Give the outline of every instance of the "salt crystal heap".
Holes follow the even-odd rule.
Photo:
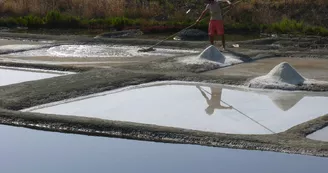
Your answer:
[[[242,62],[241,60],[229,54],[224,55],[220,52],[221,51],[214,46],[212,45],[208,47],[202,52],[197,56],[187,57],[182,58],[180,62],[186,63],[189,64],[198,64],[211,63],[219,65],[221,67],[228,66]]]
[[[221,51],[214,46],[212,45],[208,47],[198,56],[198,58],[203,59],[204,59],[217,62],[222,63],[222,64],[225,63],[226,59],[226,57],[220,52]]]
[[[267,75],[258,77],[254,79],[249,82],[249,86],[254,87],[259,87],[264,88],[268,86],[275,87],[291,86],[302,85],[307,80],[302,76],[291,66],[291,65],[286,62],[282,62],[271,70]]]

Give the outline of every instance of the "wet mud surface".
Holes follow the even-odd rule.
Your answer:
[[[187,59],[189,58],[196,57],[200,54],[198,53],[190,53],[183,56],[179,56],[167,58],[155,61],[152,61],[147,63],[143,63],[136,65],[134,64],[122,65],[121,68],[133,70],[138,70],[145,69],[154,71],[159,72],[170,72],[174,71],[179,72],[185,72],[200,73],[208,71],[212,71],[217,69],[226,68],[219,64],[212,62],[207,62],[200,64],[189,64],[182,62],[183,59]],[[247,54],[239,53],[241,52],[231,51],[226,51],[225,50],[224,55],[228,56],[232,56],[239,57],[236,59],[238,59],[245,63],[246,62],[250,62],[253,60]]]
[[[232,42],[241,45],[239,48],[232,48],[232,43],[228,43],[229,51],[237,53],[244,63],[222,68],[214,64],[188,65],[177,63],[178,57],[148,60],[144,62],[128,62],[128,64],[121,63],[91,64],[69,64],[63,65],[28,63],[0,62],[1,66],[31,67],[36,68],[80,72],[76,74],[62,76],[36,81],[27,82],[0,87],[0,123],[10,125],[19,126],[50,131],[100,136],[104,136],[161,142],[196,144],[200,145],[261,150],[312,155],[328,157],[328,143],[311,140],[306,138],[307,135],[328,125],[328,115],[324,116],[297,126],[285,132],[273,135],[231,135],[216,133],[204,132],[150,125],[77,117],[40,114],[36,113],[20,112],[18,110],[38,105],[115,89],[128,86],[157,81],[169,81],[173,80],[215,83],[234,85],[243,85],[252,78],[265,74],[282,60],[291,62],[305,77],[328,81],[326,64],[327,52],[327,40],[315,37],[301,39],[271,38],[237,42]],[[157,40],[111,39],[100,38],[96,39],[82,36],[56,36],[28,34],[0,33],[1,38],[17,38],[35,40],[55,40],[67,44],[97,44],[116,43],[132,45],[148,45],[155,44]],[[170,41],[162,43],[161,47],[187,48],[201,50],[209,46],[206,41],[191,42],[185,41]],[[328,91],[328,86],[302,86],[297,89],[312,91]]]
[[[328,81],[328,73],[327,75],[328,67],[328,61],[324,59],[308,58],[295,58],[279,57],[274,58],[270,58],[257,60],[250,63],[246,63],[222,69],[205,72],[204,74],[212,74],[223,75],[227,74],[234,75],[255,76],[265,75],[273,68],[277,65],[282,62],[286,62],[290,64],[301,74],[305,77],[310,79],[323,80]]]

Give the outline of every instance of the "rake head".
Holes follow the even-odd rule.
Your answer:
[[[155,51],[155,49],[153,48],[144,48],[146,49],[141,49],[137,51],[139,52],[146,52]]]

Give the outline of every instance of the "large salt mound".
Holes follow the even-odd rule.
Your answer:
[[[291,86],[303,85],[303,83],[307,80],[297,72],[291,65],[286,62],[283,62],[273,68],[267,75],[258,77],[250,81],[249,84],[250,87],[259,87],[263,88],[269,86],[283,87],[286,86],[286,87]]]
[[[239,59],[231,55],[225,55],[220,52],[221,51],[214,46],[212,45],[208,47],[202,52],[197,56],[189,57],[184,58],[181,62],[189,64],[196,64],[213,63],[217,64],[222,67],[224,66],[228,66],[234,64],[240,63],[243,62]]]
[[[273,68],[267,75],[258,77],[258,78],[253,79],[250,83],[253,84],[266,84],[268,85],[273,84],[292,85],[301,85],[304,83],[305,79],[305,78],[298,73],[293,67],[286,62],[283,62]]]
[[[305,78],[298,73],[291,65],[286,62],[282,62],[271,70],[266,76],[276,81],[290,84],[297,85],[303,84],[303,83],[305,80]]]
[[[253,79],[248,83],[246,84],[250,87],[259,88],[266,88],[287,89],[296,89],[300,87],[301,86],[319,85],[323,86],[327,86],[328,82],[322,81],[318,81],[311,79],[307,79],[305,78],[301,75],[290,65],[286,62],[282,62],[271,70],[267,75],[261,76]]]

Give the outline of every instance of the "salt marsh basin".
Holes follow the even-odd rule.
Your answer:
[[[64,115],[71,115],[93,117],[112,120],[133,122],[163,126],[232,134],[270,134],[282,132],[297,125],[327,114],[328,110],[326,106],[328,102],[328,97],[315,95],[310,92],[290,92],[271,90],[255,90],[212,84],[212,85],[200,83],[155,83],[145,84],[134,87],[130,87],[108,92],[101,93],[39,106],[23,110],[34,112]]]

